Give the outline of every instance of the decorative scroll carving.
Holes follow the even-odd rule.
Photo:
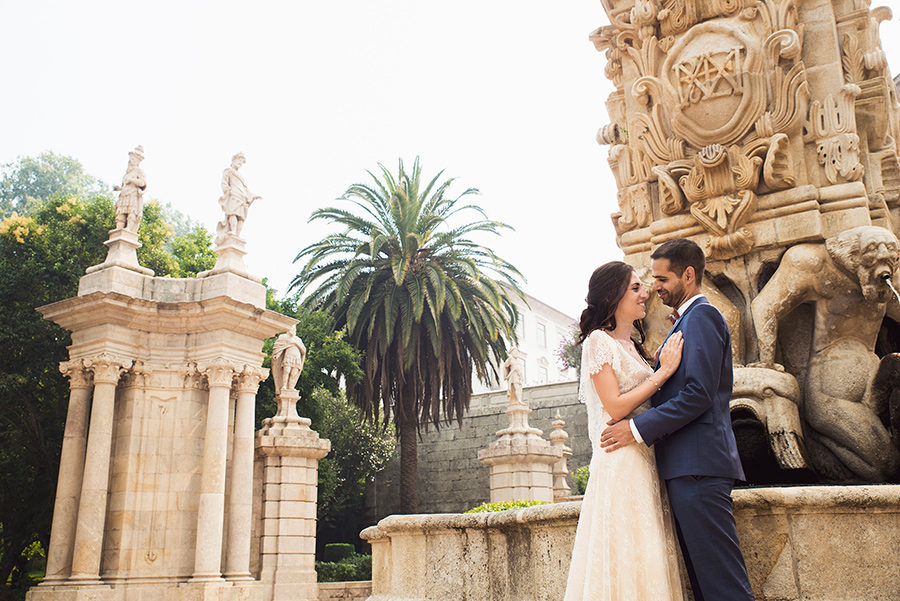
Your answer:
[[[756,189],[763,158],[746,155],[741,147],[736,146],[726,147],[715,144],[704,148],[695,156],[694,165],[688,174],[680,178],[681,188],[689,202],[691,215],[713,235],[710,239],[707,251],[712,258],[728,258],[745,253],[754,245],[754,235],[744,225],[755,210],[757,202]]]
[[[117,384],[121,373],[131,367],[133,363],[132,360],[123,358],[104,351],[97,356],[85,358],[83,361],[85,367],[93,373],[93,378],[95,383],[108,383]]]
[[[252,366],[245,363],[243,368],[235,377],[236,390],[238,393],[243,392],[256,393],[260,382],[264,381],[269,376],[269,370],[265,368]]]
[[[860,93],[860,88],[854,84],[845,84],[841,89],[836,100],[833,95],[828,95],[823,102],[813,101],[810,107],[805,140],[815,140],[818,163],[824,167],[827,180],[833,184],[843,181],[856,181],[862,178],[865,169],[859,159],[859,138],[856,127],[855,110],[855,99]]]
[[[234,374],[237,370],[236,366],[222,357],[217,357],[216,359],[198,366],[199,371],[206,376],[209,387],[231,388]]]
[[[87,369],[82,359],[73,359],[75,360],[64,361],[59,364],[59,369],[63,376],[68,378],[70,389],[75,388],[90,388],[92,381],[92,375],[91,371]]]
[[[644,182],[629,187],[620,189],[618,193],[618,198],[621,215],[618,220],[618,225],[622,232],[639,227],[649,226],[653,220],[650,196],[649,184]]]

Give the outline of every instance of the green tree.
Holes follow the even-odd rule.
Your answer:
[[[514,340],[518,313],[500,280],[521,295],[518,270],[471,236],[498,235],[508,225],[488,219],[480,208],[460,201],[478,191],[470,187],[454,198],[448,195],[453,178],[437,183],[443,172],[423,183],[418,158],[408,173],[401,160],[396,178],[381,164],[381,179],[369,171],[373,184],[354,184],[340,197],[356,206],[356,212],[341,208],[325,208],[314,211],[309,221],[323,219],[345,228],[301,250],[295,260],[306,259],[306,265],[292,282],[292,289],[308,294],[304,302],[308,307],[320,307],[333,315],[336,329],[347,329],[350,342],[365,353],[365,378],[358,384],[347,382],[347,396],[362,407],[369,419],[377,421],[381,415],[397,424],[401,449],[401,512],[417,512],[417,434],[421,425],[461,420],[470,400],[473,371],[484,381],[488,370],[506,360],[506,339]],[[461,213],[476,213],[476,219],[462,221]]]
[[[396,439],[391,430],[367,421],[359,408],[346,400],[342,393],[336,396],[320,387],[313,394],[314,401],[320,410],[321,416],[318,423],[313,425],[319,434],[331,441],[331,453],[319,461],[317,533],[316,547],[321,552],[329,542],[350,542],[357,546],[361,543],[358,534],[367,524],[363,523],[365,506],[364,499],[367,482],[386,466],[387,462],[394,456]]]
[[[30,211],[30,205],[48,199],[51,195],[72,196],[83,198],[89,198],[99,195],[108,195],[110,190],[103,182],[85,172],[80,162],[70,157],[50,152],[44,152],[38,156],[21,158],[2,167],[0,179],[0,219],[14,212],[22,214]]]
[[[56,366],[67,357],[68,332],[43,319],[33,308],[72,296],[76,293],[78,280],[88,266],[101,262],[107,253],[103,243],[113,222],[112,202],[109,198],[101,197],[85,200],[55,196],[41,205],[33,217],[14,215],[0,221],[0,348],[4,349],[0,356],[0,472],[4,475],[0,492],[0,582],[21,593],[31,584],[19,563],[23,552],[36,539],[46,547],[49,538],[50,522],[69,388]]]
[[[177,269],[173,275],[177,277],[194,277],[199,273],[213,268],[217,258],[212,248],[212,235],[202,226],[196,224],[193,228],[182,234],[178,234],[177,227],[175,230],[176,234],[171,243],[171,253],[177,263]]]

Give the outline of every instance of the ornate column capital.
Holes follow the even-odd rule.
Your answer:
[[[92,373],[85,365],[83,359],[73,359],[75,360],[64,361],[59,364],[59,369],[63,376],[68,378],[70,383],[70,389],[81,388],[89,388],[92,384]]]
[[[104,351],[94,357],[90,357],[83,359],[84,366],[93,373],[93,378],[95,383],[104,383],[117,384],[120,376],[123,371],[131,368],[133,361]]]
[[[231,388],[234,375],[238,371],[236,366],[222,357],[218,357],[211,361],[198,365],[199,371],[206,376],[209,387]]]
[[[235,374],[235,380],[237,392],[242,393],[250,393],[255,394],[258,390],[259,384],[267,378],[269,374],[269,369],[260,367],[255,367],[245,363],[243,368],[239,373]]]

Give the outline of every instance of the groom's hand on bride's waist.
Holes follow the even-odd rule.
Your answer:
[[[607,452],[611,452],[634,442],[636,442],[627,418],[619,421],[611,420],[608,423],[608,427],[603,430],[601,434],[601,447]]]

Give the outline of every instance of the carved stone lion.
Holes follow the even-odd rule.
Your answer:
[[[898,406],[890,407],[892,390],[900,381],[900,354],[894,353],[880,359],[873,351],[884,315],[900,320],[900,306],[887,283],[898,281],[896,270],[900,257],[900,244],[894,234],[880,227],[860,226],[846,231],[821,243],[800,244],[786,251],[777,270],[750,306],[758,341],[760,366],[783,369],[775,363],[779,320],[805,302],[815,305],[811,355],[805,381],[802,414],[806,429],[807,452],[814,468],[820,475],[829,480],[883,482],[896,477],[900,463],[898,448]],[[805,374],[796,374],[802,383]]]

